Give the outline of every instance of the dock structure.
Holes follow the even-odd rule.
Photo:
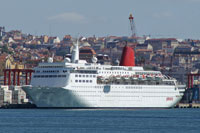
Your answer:
[[[194,78],[196,77],[200,77],[200,73],[195,73],[197,74],[188,74],[188,88],[193,88],[194,84]]]
[[[187,106],[182,103],[190,103],[191,105],[195,107],[199,105],[197,104],[200,104],[200,83],[199,81],[200,77],[200,73],[193,74],[191,73],[187,75],[188,79],[186,80],[188,81],[187,84],[187,89],[185,90],[184,95],[181,101],[180,100],[181,105],[180,103],[181,108],[183,105],[184,107]]]
[[[191,108],[200,108],[200,104],[194,103],[192,103],[191,106]]]
[[[4,71],[4,85],[9,85],[7,86],[12,85],[16,86],[14,85],[20,86],[21,81],[19,80],[21,80],[20,76],[21,77],[20,75],[25,74],[25,84],[28,85],[30,83],[32,74],[34,71],[35,70],[29,69],[6,69],[2,70]],[[17,77],[17,81],[16,79]]]
[[[178,104],[177,104],[176,108],[200,108],[200,103],[180,103]]]

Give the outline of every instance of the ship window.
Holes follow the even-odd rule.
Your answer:
[[[85,80],[83,80],[83,83],[85,83]]]
[[[97,75],[93,75],[94,79],[96,76]]]
[[[75,77],[78,77],[78,75],[75,75]]]
[[[85,75],[81,75],[84,77],[85,77]]]
[[[87,83],[90,81],[86,80],[86,84]]]
[[[78,76],[81,77],[81,75]]]
[[[45,78],[49,77],[47,76],[49,75],[45,75]]]
[[[90,80],[90,83],[92,83],[92,80]]]
[[[86,75],[86,77],[89,77],[89,75]]]
[[[78,82],[78,80],[75,80],[75,82]]]
[[[81,82],[81,80],[78,81]]]
[[[61,75],[58,75],[58,77],[61,77]]]

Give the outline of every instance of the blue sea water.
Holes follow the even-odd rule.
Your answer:
[[[0,133],[39,133],[60,133],[83,132],[87,133],[90,132],[100,133],[105,132],[112,133],[135,132],[144,133],[148,132],[153,133],[157,132],[160,133],[184,133],[182,132],[191,133],[200,133],[200,109],[164,109],[144,110],[140,109],[134,110],[79,110],[57,109],[0,109]]]

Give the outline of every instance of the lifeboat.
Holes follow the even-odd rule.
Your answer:
[[[119,80],[120,78],[121,80],[121,76],[119,75],[118,74],[115,78]]]
[[[128,80],[129,79],[129,75],[125,75],[124,74],[123,79]]]

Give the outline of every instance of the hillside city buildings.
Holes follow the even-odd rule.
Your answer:
[[[123,36],[121,37],[113,36],[101,37],[97,37],[93,36],[88,38],[82,37],[78,38],[80,43],[80,58],[86,60],[90,63],[93,56],[97,57],[99,63],[103,64],[107,64],[118,65],[121,57],[121,53],[124,46],[127,45],[131,46],[135,52],[136,61],[136,65],[142,66],[146,69],[159,70],[163,73],[170,76],[176,78],[180,82],[186,84],[187,82],[187,74],[192,73],[199,73],[200,59],[200,40],[194,40],[190,39],[180,40],[176,38],[151,38],[146,36],[140,37],[127,37]],[[36,66],[40,62],[46,61],[49,56],[53,57],[55,61],[62,61],[66,57],[71,57],[71,52],[73,44],[74,39],[70,35],[66,35],[62,38],[54,36],[49,36],[45,35],[37,36],[29,34],[26,34],[19,30],[6,31],[5,27],[0,27],[0,85],[2,86],[0,90],[0,101],[4,100],[4,103],[17,103],[17,102],[26,101],[26,96],[22,95],[25,94],[19,89],[14,88],[9,89],[4,86],[3,87],[4,81],[3,75],[4,77],[3,69],[31,69]],[[199,81],[199,79],[194,79],[195,83]],[[14,101],[12,100],[14,96],[17,97]],[[22,79],[21,84],[25,83]],[[2,101],[0,103],[0,107],[3,103]],[[19,74],[23,77],[23,73]],[[21,96],[21,100],[17,99]]]

